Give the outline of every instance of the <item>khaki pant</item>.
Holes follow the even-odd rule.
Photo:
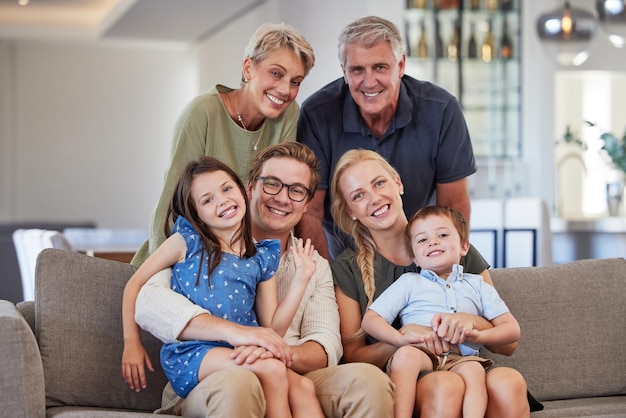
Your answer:
[[[387,375],[375,366],[363,363],[350,363],[317,370],[304,375],[313,381],[320,404],[326,417],[331,418],[393,418],[393,385]],[[168,413],[197,418],[215,418],[219,417],[238,418],[263,418],[265,413],[265,401],[260,383],[256,376],[248,369],[235,367],[217,371],[200,382],[185,399],[179,398],[168,383],[163,392],[162,408],[155,412]]]

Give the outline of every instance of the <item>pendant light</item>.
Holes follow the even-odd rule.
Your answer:
[[[626,45],[626,5],[624,0],[596,0],[596,10],[598,14],[598,19],[603,30],[608,34],[608,38],[615,47],[622,48]]]
[[[589,45],[594,36],[597,24],[594,16],[591,12],[581,9],[571,8],[569,1],[565,1],[562,8],[541,15],[537,21],[537,30],[539,38],[549,46],[550,52],[556,55],[559,64],[566,66],[574,65],[577,66],[585,62],[589,55],[588,50]]]

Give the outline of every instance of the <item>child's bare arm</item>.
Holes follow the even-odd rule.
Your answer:
[[[379,341],[387,343],[398,347],[407,344],[410,337],[409,335],[401,333],[392,326],[382,317],[376,312],[371,309],[368,309],[365,314],[361,323],[361,326],[365,332]]]
[[[488,329],[482,330],[473,329],[467,336],[466,341],[474,342],[484,345],[498,345],[515,343],[519,340],[521,333],[519,325],[514,316],[509,312],[492,319],[493,327]]]
[[[122,305],[124,348],[122,360],[122,375],[130,388],[138,391],[146,387],[146,383],[144,365],[153,370],[152,364],[141,342],[139,328],[134,319],[136,299],[140,289],[154,274],[184,258],[186,250],[186,245],[183,237],[179,234],[173,234],[142,264],[129,280],[124,289]]]
[[[262,326],[269,326],[276,331],[279,335],[284,336],[290,325],[301,301],[302,297],[309,282],[315,271],[316,264],[313,258],[314,248],[309,238],[305,241],[299,239],[296,245],[292,246],[290,250],[292,254],[296,271],[285,298],[278,304],[278,297],[275,283],[267,283],[275,280],[274,278],[265,282],[259,284],[257,288],[257,315]]]

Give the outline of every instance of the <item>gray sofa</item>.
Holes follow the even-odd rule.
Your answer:
[[[16,418],[125,417],[146,415],[160,406],[161,389],[166,382],[158,363],[159,342],[146,333],[142,336],[157,370],[149,375],[149,388],[138,394],[128,389],[120,374],[122,347],[121,300],[124,285],[135,269],[129,265],[61,250],[47,249],[40,254],[37,268],[36,301],[15,305],[8,301],[0,301],[0,365],[3,371],[0,378],[1,416]],[[496,286],[521,324],[522,338],[515,356],[508,358],[491,354],[498,364],[516,367],[525,375],[531,392],[546,406],[544,411],[533,413],[531,417],[626,416],[626,309],[623,302],[626,279],[626,261],[621,259],[579,261],[564,265],[532,268],[494,269],[492,275]]]

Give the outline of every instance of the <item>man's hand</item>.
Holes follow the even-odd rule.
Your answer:
[[[239,346],[234,349],[230,357],[235,360],[235,363],[239,365],[246,364],[251,364],[259,359],[274,358],[273,354],[267,350],[263,347],[253,346]]]
[[[238,353],[233,357],[240,364],[247,362],[248,364],[253,363],[256,359],[273,357],[280,360],[289,367],[292,361],[292,353],[290,348],[281,336],[278,335],[273,329],[265,327],[241,327],[241,332],[237,332],[232,340],[227,341],[236,348],[234,352]],[[264,349],[267,353],[263,354]]]

